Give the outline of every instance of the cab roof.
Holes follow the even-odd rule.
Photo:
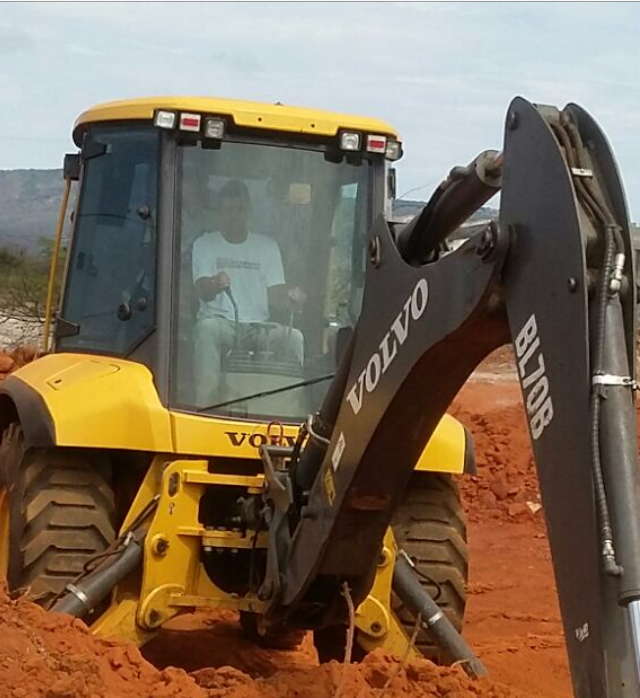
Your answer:
[[[165,96],[141,98],[109,102],[91,107],[80,115],[75,122],[73,133],[75,142],[80,145],[83,127],[92,123],[128,120],[152,120],[156,110],[163,109],[231,117],[237,126],[286,132],[326,136],[335,136],[340,128],[398,137],[396,130],[386,122],[377,119],[285,105],[217,98],[197,97]]]

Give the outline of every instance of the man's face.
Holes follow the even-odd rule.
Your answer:
[[[220,223],[221,231],[230,236],[235,237],[246,236],[248,225],[248,208],[247,204],[242,198],[230,197],[223,197],[220,201]]]

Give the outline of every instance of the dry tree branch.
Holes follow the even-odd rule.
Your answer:
[[[411,650],[415,648],[415,643],[421,627],[422,619],[421,613],[417,615],[415,623],[411,637],[408,640],[406,648],[400,663],[396,666],[394,671],[388,677],[381,691],[380,696],[382,696],[384,692],[392,683],[399,674],[401,670],[405,667],[411,653]]]
[[[342,583],[342,594],[345,598],[348,607],[349,615],[349,623],[346,636],[345,653],[343,663],[343,668],[340,682],[334,695],[334,698],[341,698],[346,682],[349,665],[351,664],[355,631],[355,609],[347,581]]]

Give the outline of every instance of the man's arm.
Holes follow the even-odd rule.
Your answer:
[[[306,295],[299,287],[288,287],[285,282],[282,259],[278,244],[275,240],[271,240],[271,244],[268,250],[265,275],[266,279],[270,320],[286,325],[289,321],[292,304],[296,304],[299,309],[306,300]]]
[[[202,301],[207,302],[214,300],[218,294],[230,286],[230,280],[228,275],[224,272],[220,272],[216,275],[211,277],[201,277],[196,280],[195,287],[199,297]]]
[[[204,234],[195,240],[192,249],[192,271],[195,288],[198,296],[202,301],[207,302],[214,300],[216,296],[230,285],[230,280],[226,272],[210,275],[215,267],[212,263],[212,251],[210,248],[209,240]]]

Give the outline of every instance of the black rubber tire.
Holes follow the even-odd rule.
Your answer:
[[[111,466],[103,455],[65,449],[25,449],[22,428],[13,422],[3,433],[0,445],[0,486],[7,487],[9,494],[9,541],[7,578],[10,590],[26,590],[31,598],[46,607],[54,597],[83,570],[83,566],[90,558],[106,549],[115,539],[115,510]]]
[[[465,516],[457,486],[450,476],[437,473],[414,473],[401,506],[395,516],[392,524],[398,547],[403,549],[415,563],[421,577],[421,584],[437,603],[458,631],[462,630],[466,600],[466,591],[468,576],[468,554]],[[439,663],[447,663],[448,659],[442,655],[427,633],[420,631],[415,645],[427,658]],[[409,635],[413,633],[416,621],[396,597],[392,601],[393,610]]]

